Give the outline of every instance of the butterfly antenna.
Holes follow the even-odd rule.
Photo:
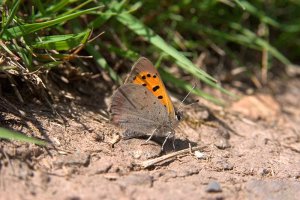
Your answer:
[[[191,88],[187,94],[181,102],[177,110],[178,113],[182,108],[184,102],[190,94],[194,89],[196,86],[196,84],[194,84],[192,88]],[[194,101],[193,103],[195,103]]]

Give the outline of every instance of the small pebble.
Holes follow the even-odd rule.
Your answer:
[[[211,181],[208,185],[206,191],[206,192],[211,193],[218,192],[222,192],[222,190],[220,184],[216,181]]]
[[[195,151],[194,154],[196,158],[201,159],[206,159],[206,158],[205,154],[199,151]]]
[[[258,173],[260,176],[264,176],[268,174],[269,172],[269,170],[264,168],[260,168],[258,171]]]

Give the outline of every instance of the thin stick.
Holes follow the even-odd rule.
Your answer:
[[[151,159],[137,163],[139,165],[144,168],[149,168],[147,167],[153,166],[157,164],[161,164],[165,162],[169,161],[173,159],[176,159],[177,156],[186,154],[190,154],[191,151],[196,151],[204,148],[207,146],[204,146],[200,147],[196,147],[184,149],[179,151],[162,156],[157,158]]]

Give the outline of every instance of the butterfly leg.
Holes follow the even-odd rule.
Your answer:
[[[176,150],[175,143],[175,136],[173,136],[173,140],[172,143],[174,152]]]
[[[145,143],[149,142],[151,140],[149,139],[153,139],[152,138],[155,133],[157,129],[155,129],[150,136],[146,141]]]
[[[161,150],[162,148],[162,151],[164,146],[167,141],[167,140],[170,136],[171,134],[172,136],[173,132],[171,130],[166,137],[162,145]],[[174,142],[173,145],[174,147]]]

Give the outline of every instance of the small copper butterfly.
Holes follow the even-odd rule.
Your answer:
[[[126,138],[145,136],[150,136],[148,140],[150,140],[152,136],[166,137],[166,139],[162,146],[170,136],[174,136],[175,134],[174,128],[177,126],[178,122],[181,118],[181,114],[176,112],[160,76],[158,72],[151,62],[147,58],[141,57],[136,62],[133,67],[124,84],[118,88],[112,97],[111,110],[111,121],[115,124],[126,129],[124,136]]]

